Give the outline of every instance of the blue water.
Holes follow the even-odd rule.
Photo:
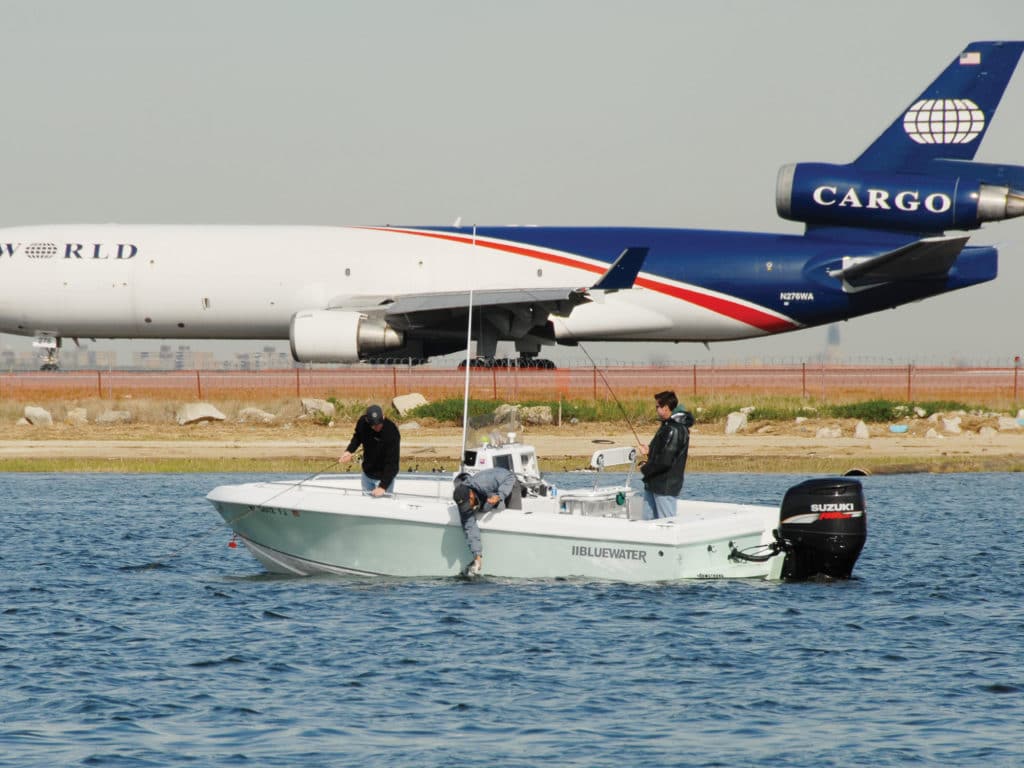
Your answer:
[[[0,765],[5,766],[780,766],[1024,766],[1024,514],[1024,474],[914,475],[865,478],[870,534],[852,582],[788,584],[703,582],[648,586],[583,583],[272,578],[242,549],[234,549],[203,494],[217,484],[244,479],[225,475],[148,476],[0,474],[3,579],[0,583]],[[776,504],[796,476],[690,475],[685,495]],[[555,476],[563,486],[579,477]]]

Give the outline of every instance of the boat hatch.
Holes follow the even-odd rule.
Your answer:
[[[622,489],[604,489],[596,491],[563,491],[558,494],[559,514],[637,519],[642,518],[642,499]]]

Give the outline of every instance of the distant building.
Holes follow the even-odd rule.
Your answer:
[[[835,361],[841,357],[840,342],[840,327],[838,323],[833,323],[827,327],[826,346],[824,358],[828,361]]]

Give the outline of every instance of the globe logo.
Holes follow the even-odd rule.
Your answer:
[[[912,140],[920,144],[962,144],[972,142],[985,127],[985,118],[983,113],[973,101],[966,99],[928,99],[916,101],[904,115],[903,126],[905,131]]]
[[[31,243],[25,248],[25,253],[28,258],[51,258],[57,254],[58,250],[57,246],[52,243]]]

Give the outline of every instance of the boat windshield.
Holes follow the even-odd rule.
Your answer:
[[[536,455],[531,451],[520,453],[520,460],[523,477],[539,477],[540,475],[536,461]]]

